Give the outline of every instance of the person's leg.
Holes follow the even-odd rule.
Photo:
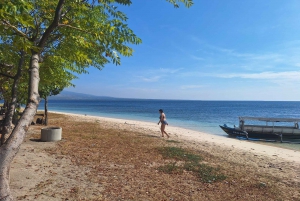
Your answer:
[[[170,137],[168,133],[165,131],[163,132],[167,135],[168,139]]]
[[[166,133],[165,129],[165,125],[166,126],[163,122],[161,128],[162,128],[161,132],[162,130],[162,134],[164,137],[164,132],[166,134],[169,139],[169,135]]]
[[[162,137],[164,137],[164,130],[165,126],[162,122],[161,125],[161,129]]]

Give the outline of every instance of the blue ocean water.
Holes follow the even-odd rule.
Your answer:
[[[169,125],[177,126],[218,135],[227,135],[218,127],[225,123],[231,126],[238,125],[238,117],[241,116],[267,117],[300,118],[300,102],[264,101],[202,101],[180,100],[152,100],[130,99],[107,99],[103,100],[50,100],[48,106],[50,111],[56,111],[90,115],[146,121],[150,122],[157,123],[159,119],[158,109],[163,109],[166,115]],[[43,102],[40,103],[39,109],[43,110]]]

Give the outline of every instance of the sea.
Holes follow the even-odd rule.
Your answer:
[[[126,99],[74,100],[71,100],[49,100],[48,107],[49,111],[55,111],[98,116],[124,119],[129,120],[136,120],[157,123],[159,120],[159,109],[163,109],[166,115],[169,126],[170,125],[208,133],[221,136],[228,137],[220,128],[219,125],[227,124],[229,126],[239,125],[238,116],[265,117],[292,118],[300,118],[300,101],[209,101],[187,100],[170,100]],[[39,110],[43,110],[43,100],[39,106]],[[295,146],[300,148],[300,144],[290,146]]]

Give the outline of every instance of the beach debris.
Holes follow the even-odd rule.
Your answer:
[[[268,167],[272,168],[275,168],[275,165],[271,163],[270,164],[269,162]]]
[[[259,187],[266,187],[268,185],[266,183],[262,182],[260,182],[259,185]]]
[[[134,126],[136,124],[131,124],[126,122],[123,124],[133,125]]]

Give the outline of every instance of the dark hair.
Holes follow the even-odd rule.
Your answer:
[[[161,109],[159,109],[159,112],[163,112],[163,110]]]

